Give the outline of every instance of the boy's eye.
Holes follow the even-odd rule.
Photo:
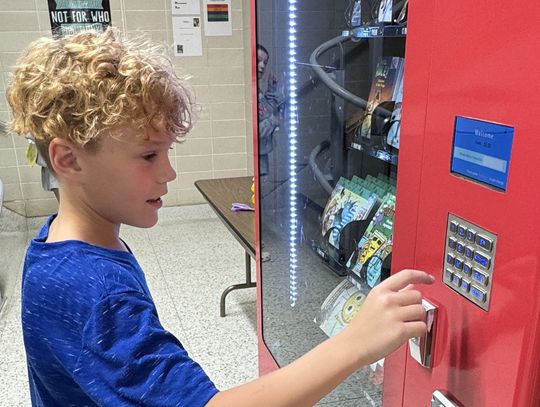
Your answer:
[[[142,158],[148,161],[150,161],[154,159],[157,155],[156,153],[152,152],[153,153],[148,153],[143,155]]]

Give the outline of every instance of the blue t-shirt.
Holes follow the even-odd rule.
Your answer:
[[[131,253],[99,247],[81,241],[45,242],[53,215],[28,247],[25,261],[22,290],[22,322],[31,396],[33,406],[179,406],[194,407],[203,406],[217,393],[217,389],[198,364],[192,360],[180,342],[161,325],[142,270]]]

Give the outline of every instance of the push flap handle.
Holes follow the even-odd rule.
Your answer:
[[[427,368],[431,368],[433,361],[432,355],[434,346],[435,328],[438,308],[427,300],[422,299],[422,304],[426,311],[427,333],[422,336],[409,339],[409,351],[411,355],[418,363]]]

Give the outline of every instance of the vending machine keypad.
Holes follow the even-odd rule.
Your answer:
[[[483,309],[487,311],[489,307],[490,294],[492,285],[492,278],[497,239],[497,235],[452,214],[448,214],[448,219],[445,250],[443,278],[444,283],[458,293]]]

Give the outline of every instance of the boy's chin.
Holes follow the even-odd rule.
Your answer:
[[[123,224],[130,226],[140,228],[150,228],[156,225],[158,221],[158,216],[154,216],[156,217],[152,219],[139,219],[135,221],[130,222],[126,222]]]

